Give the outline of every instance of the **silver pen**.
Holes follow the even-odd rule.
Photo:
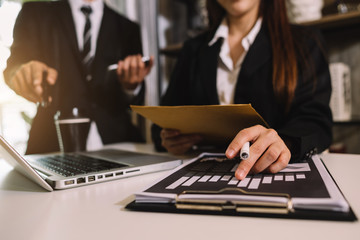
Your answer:
[[[146,57],[142,57],[142,61],[145,65],[145,67],[148,67],[150,62],[150,57],[144,56]],[[116,63],[117,64],[112,64],[108,66],[107,70],[109,71],[116,70],[118,68],[118,64]]]

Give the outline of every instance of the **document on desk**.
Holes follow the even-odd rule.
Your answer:
[[[264,119],[260,116],[250,104],[232,104],[230,105],[224,105],[172,106],[131,106],[132,110],[153,122],[163,128],[178,129],[184,134],[195,133],[202,135],[205,143],[228,144],[235,136],[238,132],[244,128],[250,127],[259,124],[264,126],[268,126]]]
[[[351,210],[349,205],[319,157],[315,155],[309,160],[299,163],[290,164],[278,174],[271,174],[263,173],[249,176],[240,181],[233,176],[241,159],[228,159],[222,154],[215,154],[205,153],[178,167],[167,176],[144,190],[135,194],[135,204],[140,204],[152,203],[176,206],[177,209],[216,211],[227,211],[276,214],[293,214],[294,217],[299,216],[306,218],[304,213],[309,214],[308,218],[317,218],[320,212],[346,214]]]

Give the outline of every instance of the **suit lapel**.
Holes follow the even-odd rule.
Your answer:
[[[269,37],[266,33],[265,25],[263,23],[263,25],[259,33],[246,56],[242,65],[241,70],[239,77],[244,76],[250,76],[257,70],[270,60],[271,60],[271,44],[269,40]]]
[[[59,1],[58,4],[58,8],[54,8],[56,9],[60,9],[54,13],[58,15],[59,23],[60,21],[61,30],[60,30],[63,34],[68,40],[67,42],[70,46],[71,49],[74,56],[78,61],[81,66],[81,58],[80,54],[76,35],[76,31],[74,23],[73,18],[69,4],[67,1]]]
[[[218,56],[221,48],[222,42],[220,39],[214,45],[208,46],[206,41],[206,46],[203,47],[199,55],[199,67],[200,71],[198,71],[201,75],[199,80],[203,83],[199,86],[204,86],[205,88],[206,95],[210,105],[215,105],[219,104],[216,81],[217,76]]]
[[[112,45],[113,44],[108,41],[112,41],[113,38],[111,34],[117,31],[119,29],[113,29],[115,30],[110,29],[116,27],[113,27],[116,20],[111,13],[111,10],[106,6],[108,5],[104,4],[104,8],[102,20],[99,33],[98,36],[95,54],[94,59],[93,66],[99,66],[100,62],[98,65],[97,62],[98,58],[99,59],[100,55],[102,55],[107,52],[106,48],[110,45]],[[118,49],[113,49],[113,51],[118,51]],[[121,43],[116,43],[119,44]]]
[[[271,64],[271,60],[272,52],[271,44],[269,38],[263,25],[259,33],[246,56],[242,65],[240,73],[239,73],[235,89],[234,103],[247,103],[254,96],[251,96],[251,92],[256,88],[260,87],[259,84],[263,84],[266,79],[254,77],[254,74],[258,73],[265,64]],[[257,80],[259,82],[253,82]]]

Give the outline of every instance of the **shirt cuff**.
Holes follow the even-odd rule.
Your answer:
[[[139,85],[133,90],[124,89],[124,91],[129,97],[133,97],[138,95],[141,89],[143,84],[139,83],[141,84],[137,84]]]

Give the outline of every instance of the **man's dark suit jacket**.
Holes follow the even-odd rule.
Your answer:
[[[308,54],[307,62],[313,67],[300,71],[295,96],[289,112],[284,111],[284,104],[277,101],[274,95],[272,80],[272,51],[270,39],[266,24],[263,25],[253,44],[250,48],[243,62],[236,86],[234,104],[250,103],[254,108],[279,135],[287,142],[292,143],[291,149],[293,160],[304,157],[306,153],[312,153],[315,148],[319,151],[326,149],[332,140],[332,117],[329,103],[331,88],[328,64],[321,49],[318,44],[319,35],[315,36],[316,32],[294,26],[294,34]],[[186,42],[181,52],[173,73],[166,94],[162,97],[161,105],[219,105],[216,82],[218,58],[221,47],[221,40],[211,46],[207,45],[214,33],[208,32]],[[160,128],[154,125],[152,131],[153,139],[158,150],[161,150],[161,139],[159,135]],[[315,69],[315,81],[311,75],[311,68]]]
[[[58,70],[58,79],[53,91],[53,101],[48,108],[39,107],[33,122],[28,143],[27,153],[34,153],[58,151],[59,149],[54,123],[54,115],[58,109],[64,113],[75,106],[90,116],[96,123],[101,137],[104,144],[125,141],[144,141],[140,131],[132,124],[128,108],[130,101],[118,82],[115,73],[107,73],[107,67],[115,63],[129,55],[142,53],[142,46],[139,26],[105,6],[97,43],[96,54],[93,61],[91,72],[93,77],[91,81],[87,81],[79,52],[75,28],[70,7],[67,1],[56,1],[52,2],[41,2],[25,3],[17,19],[14,30],[14,40],[11,50],[11,55],[8,61],[7,68],[4,72],[5,78],[9,79],[19,66],[32,60],[40,61]],[[140,104],[143,100],[143,87],[141,92],[136,98],[131,100],[133,104]]]

